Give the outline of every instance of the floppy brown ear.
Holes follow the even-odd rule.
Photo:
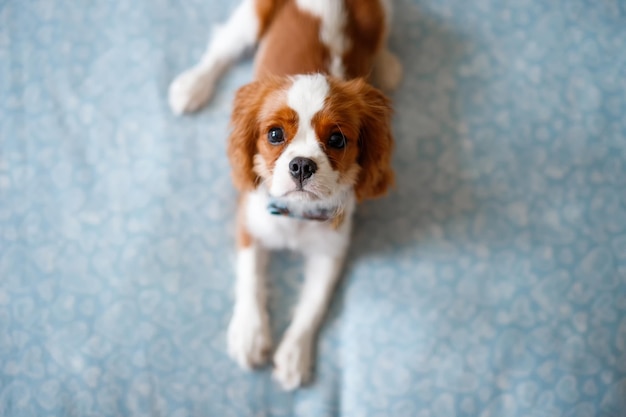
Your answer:
[[[235,187],[241,191],[254,189],[257,180],[257,176],[253,169],[253,159],[256,152],[256,142],[258,134],[258,115],[265,89],[259,82],[253,82],[240,88],[236,93],[233,105],[233,110],[231,116],[231,122],[232,130],[228,139],[227,152],[231,166],[232,172],[232,176]]]
[[[359,201],[370,198],[374,198],[385,194],[394,182],[394,175],[391,165],[391,160],[394,142],[391,130],[391,117],[392,113],[391,102],[383,93],[361,80],[354,81],[362,98],[361,125],[359,136],[359,153],[358,162],[361,168],[355,189],[356,195]]]

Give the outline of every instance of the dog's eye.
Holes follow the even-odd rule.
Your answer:
[[[346,138],[341,133],[337,132],[331,134],[328,140],[328,146],[329,146],[336,149],[341,149],[345,147],[346,145]]]
[[[268,135],[268,141],[272,144],[279,144],[283,142],[284,140],[284,133],[282,129],[280,128],[274,127],[269,130]]]

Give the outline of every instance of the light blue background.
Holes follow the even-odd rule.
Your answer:
[[[230,105],[235,89],[251,79],[250,61],[237,67],[223,80],[211,105],[194,117],[175,118],[166,106],[166,90],[173,76],[199,59],[213,24],[227,18],[235,3],[207,0],[30,1],[0,0],[0,416],[216,416],[619,417],[626,413],[626,3],[608,0],[399,0],[390,44],[405,66],[404,84],[394,95],[397,189],[386,198],[359,206],[353,243],[345,274],[320,337],[315,383],[294,393],[284,393],[270,380],[270,369],[245,374],[225,354],[225,331],[232,305],[235,196],[224,151]],[[272,263],[271,307],[275,337],[284,329],[300,280],[300,259],[281,253]]]

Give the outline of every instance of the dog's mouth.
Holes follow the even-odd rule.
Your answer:
[[[282,196],[284,198],[295,199],[299,201],[313,201],[321,199],[317,194],[312,191],[304,189],[303,187],[298,187],[297,189],[289,191]]]

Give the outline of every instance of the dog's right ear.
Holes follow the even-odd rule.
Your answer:
[[[253,169],[253,161],[256,150],[256,144],[259,133],[259,112],[266,89],[260,82],[256,81],[241,87],[237,92],[234,100],[231,121],[232,130],[228,139],[227,153],[231,164],[232,176],[235,187],[241,191],[254,189],[258,179]]]

